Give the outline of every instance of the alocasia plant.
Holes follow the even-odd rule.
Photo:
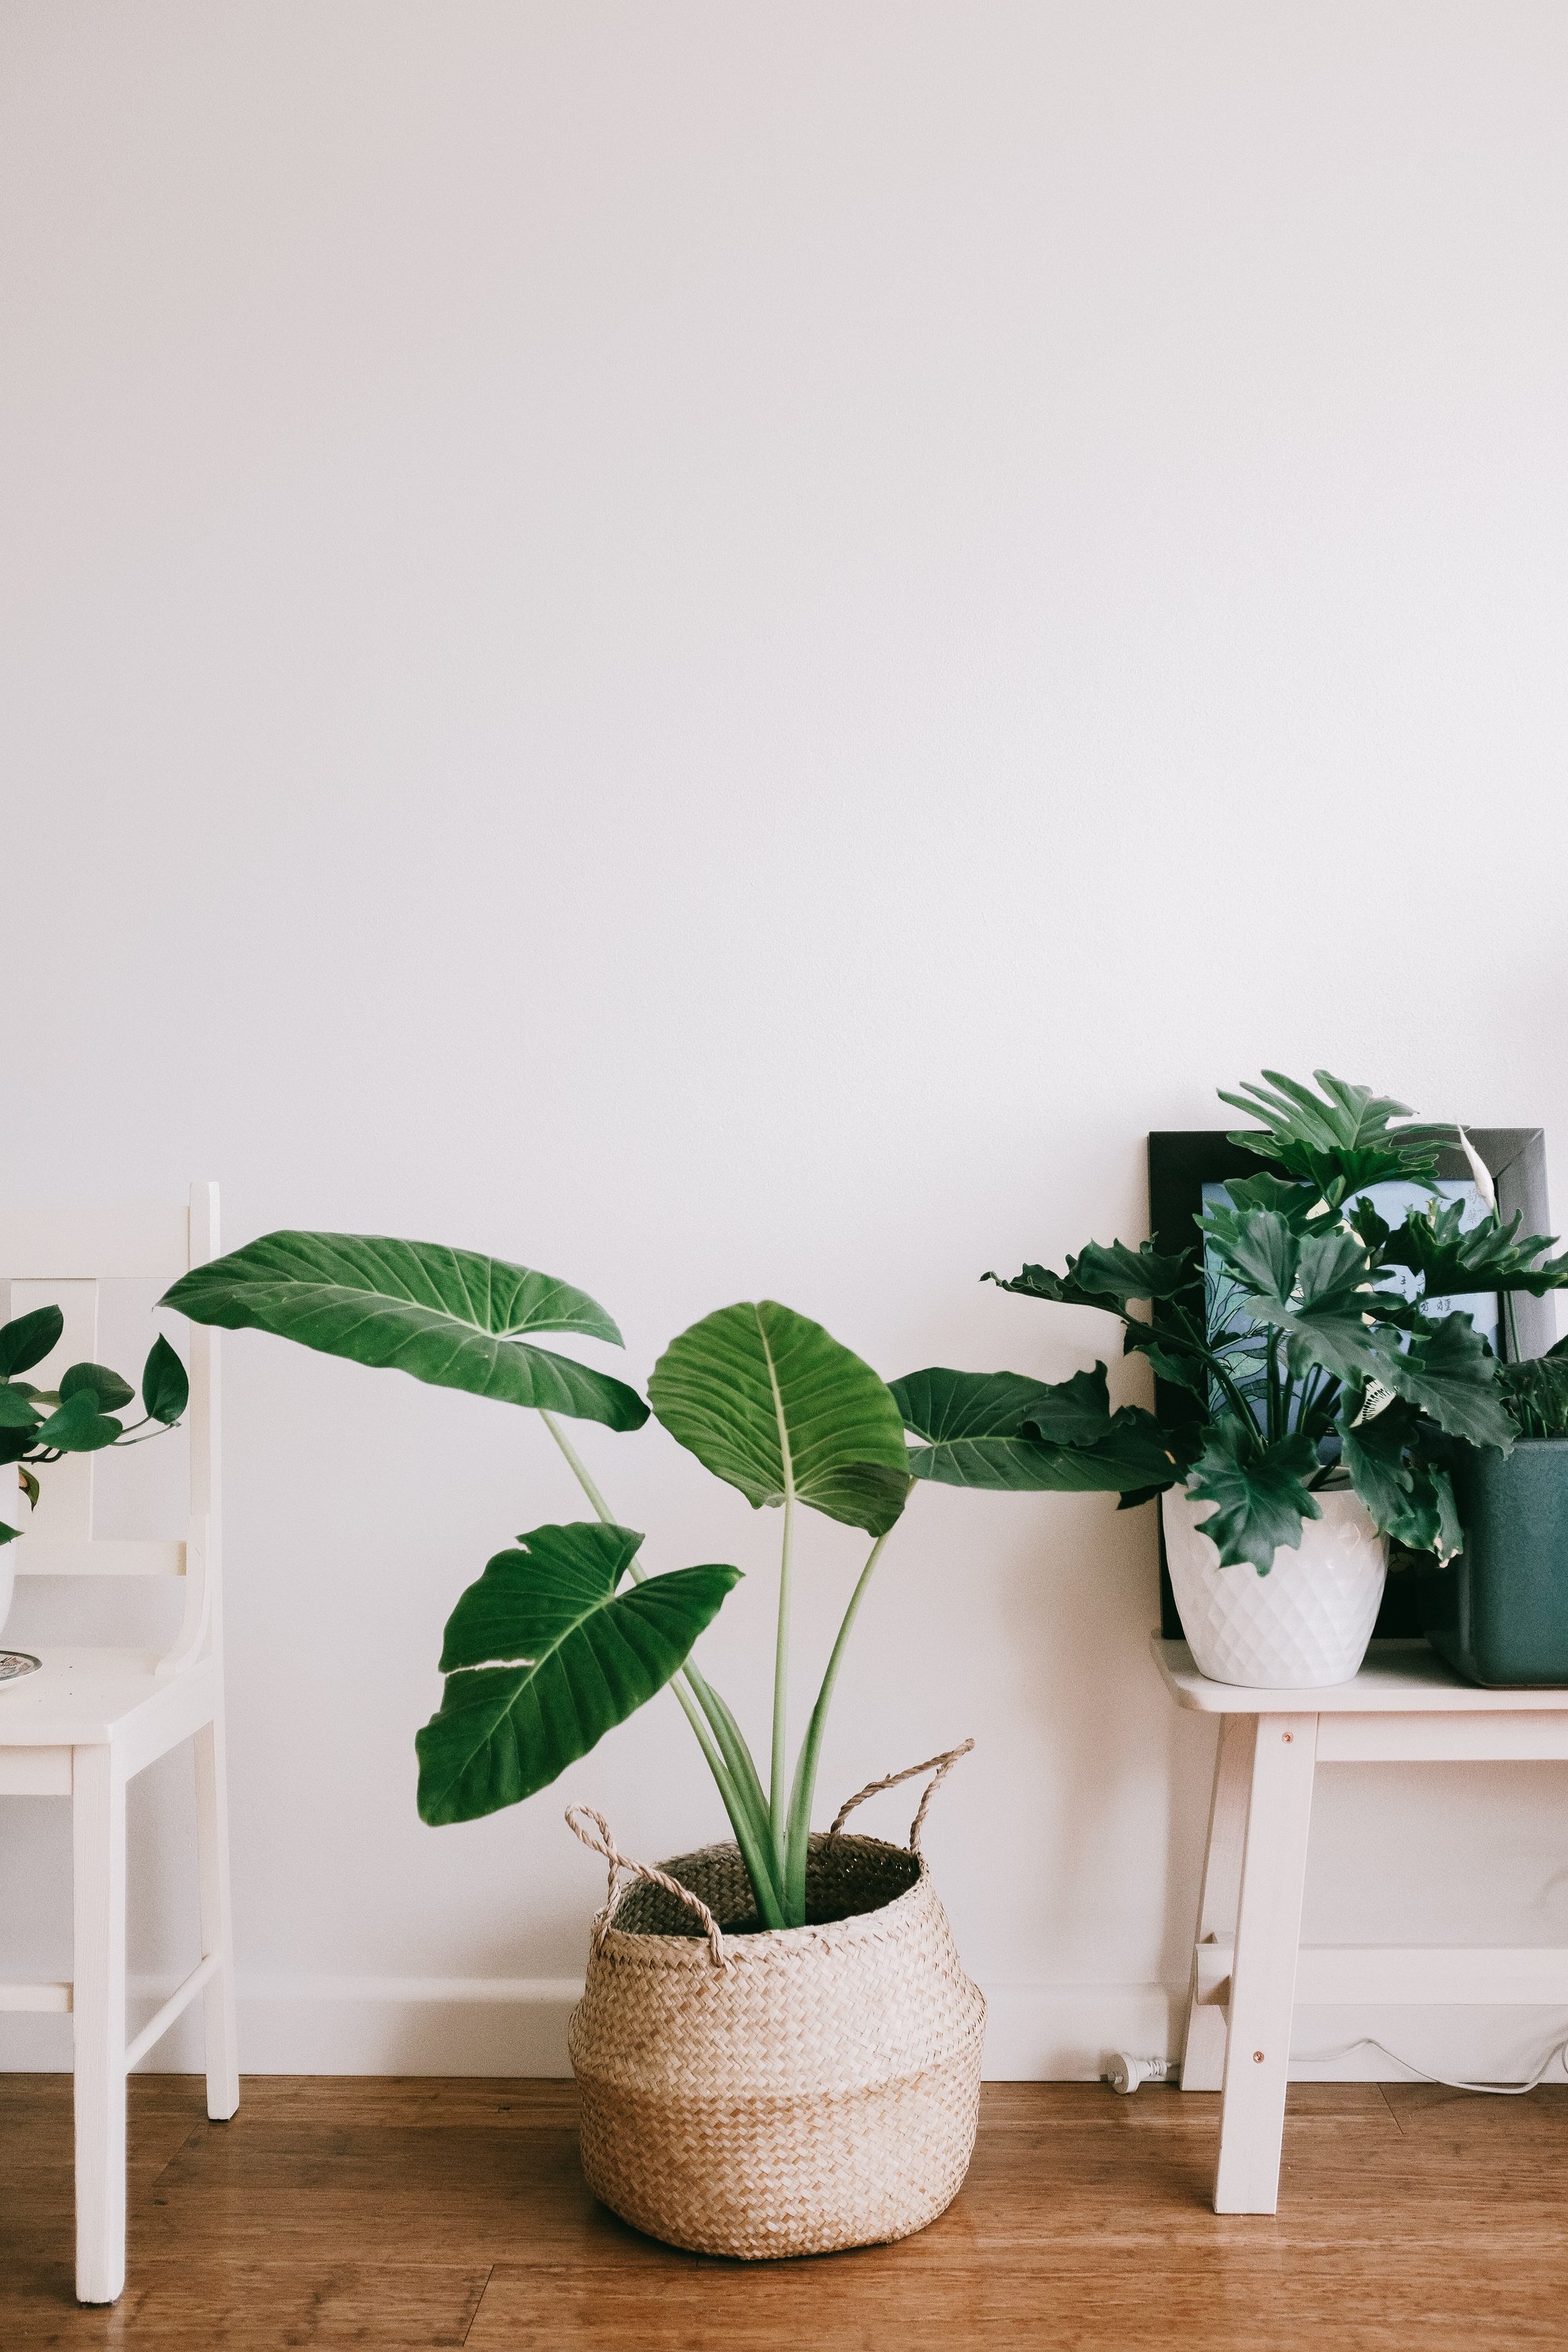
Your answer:
[[[1103,1308],[1121,1318],[1125,1353],[1143,1355],[1181,1405],[1160,1420],[1131,1407],[1110,1412],[1103,1366],[1048,1387],[1012,1375],[928,1370],[893,1385],[909,1425],[924,1442],[910,1457],[913,1475],[957,1485],[1031,1489],[1112,1488],[1127,1508],[1179,1482],[1215,1507],[1204,1522],[1225,1563],[1268,1572],[1276,1549],[1298,1545],[1303,1521],[1321,1516],[1315,1496],[1330,1486],[1353,1486],[1380,1530],[1415,1549],[1451,1556],[1461,1537],[1444,1453],[1452,1439],[1509,1451],[1515,1433],[1499,1363],[1468,1312],[1446,1303],[1467,1294],[1542,1293],[1568,1284],[1568,1255],[1544,1259],[1552,1242],[1500,1218],[1486,1183],[1484,1214],[1466,1226],[1466,1203],[1441,1196],[1436,1157],[1444,1146],[1469,1145],[1459,1129],[1415,1122],[1405,1105],[1317,1071],[1318,1092],[1276,1072],[1220,1098],[1261,1122],[1231,1137],[1272,1168],[1226,1187],[1228,1198],[1205,1207],[1191,1248],[1161,1255],[1151,1245],[1090,1244],[1059,1274],[1031,1265],[999,1286],[1043,1301]],[[1391,1225],[1371,1194],[1394,1181],[1425,1196]]]
[[[732,1711],[695,1664],[690,1652],[741,1576],[735,1566],[706,1563],[646,1576],[638,1556],[644,1537],[618,1523],[563,1425],[572,1419],[631,1432],[647,1421],[650,1406],[628,1385],[539,1342],[560,1334],[622,1344],[615,1321],[583,1291],[514,1265],[440,1245],[332,1234],[275,1233],[176,1282],[164,1301],[202,1323],[263,1329],[324,1351],[537,1411],[584,1492],[593,1520],[536,1527],[495,1556],[459,1600],[445,1628],[442,1705],[416,1737],[419,1811],[435,1825],[479,1817],[535,1793],[668,1685],[687,1715],[727,1808],[766,1927],[805,1921],[807,1845],[822,1736],[850,1631],[886,1540],[903,1511],[914,1475],[900,1404],[874,1370],[816,1323],[772,1301],[736,1305],[710,1315],[670,1342],[647,1382],[653,1413],[684,1447],[753,1504],[782,1509],[773,1703],[766,1784]],[[798,1513],[805,1507],[864,1531],[872,1548],[851,1593],[793,1768],[788,1752],[788,1673]]]

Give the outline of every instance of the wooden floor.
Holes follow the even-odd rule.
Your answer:
[[[1301,2085],[1292,2090],[1279,2219],[1218,2218],[1208,2209],[1218,2097],[1148,2087],[1128,2099],[1088,2084],[989,2085],[974,2166],[957,2203],[924,2234],[895,2246],[782,2264],[742,2265],[679,2254],[635,2234],[587,2197],[576,2166],[572,2086],[554,2083],[251,2078],[234,2122],[210,2125],[192,2077],[132,2079],[130,2284],[114,2311],[80,2311],[71,2294],[70,2083],[63,2076],[0,2076],[0,2347],[154,2347],[157,2352],[268,2352],[283,2347],[542,2352],[968,2352],[975,2347],[1150,2352],[1172,2346],[1264,2352],[1486,2352],[1568,2342],[1568,2090],[1488,2101],[1422,2087]]]

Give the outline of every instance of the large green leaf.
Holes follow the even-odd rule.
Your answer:
[[[1062,1383],[1046,1384],[1014,1373],[973,1374],[932,1367],[890,1384],[907,1427],[926,1442],[910,1454],[910,1469],[918,1477],[954,1486],[1005,1491],[1155,1492],[1179,1475],[1178,1466],[1153,1417],[1136,1407],[1110,1410],[1105,1367],[1101,1364]]]
[[[8,1379],[30,1369],[47,1357],[58,1341],[63,1330],[63,1313],[57,1305],[37,1308],[0,1327],[0,1379]]]
[[[1255,1429],[1250,1434],[1238,1423],[1226,1421],[1212,1428],[1185,1483],[1194,1497],[1214,1500],[1218,1507],[1202,1522],[1202,1531],[1216,1543],[1222,1566],[1252,1564],[1260,1575],[1270,1572],[1276,1549],[1299,1547],[1303,1519],[1321,1517],[1321,1508],[1304,1483],[1317,1466],[1315,1450],[1307,1437],[1292,1434],[1265,1446]]]
[[[1416,1406],[1397,1398],[1370,1418],[1356,1421],[1342,1415],[1339,1426],[1343,1467],[1380,1531],[1419,1551],[1436,1550],[1445,1559],[1459,1548],[1462,1539],[1448,1473],[1425,1460],[1418,1450],[1422,1422]]]
[[[772,1300],[732,1306],[707,1317],[671,1341],[648,1379],[650,1402],[658,1421],[712,1473],[740,1489],[755,1507],[782,1503],[787,1492],[834,1518],[879,1536],[896,1522],[907,1497],[910,1469],[900,1408],[876,1371],[819,1326]]]
[[[717,1565],[686,1568],[616,1591],[643,1538],[629,1529],[587,1522],[537,1528],[494,1559],[459,1600],[447,1623],[440,1668],[447,1676],[440,1710],[417,1735],[420,1816],[433,1825],[473,1819],[519,1801],[545,1786],[666,1685],[741,1576],[737,1568]]]
[[[1220,1090],[1220,1099],[1265,1123],[1261,1127],[1237,1131],[1228,1139],[1310,1181],[1332,1204],[1369,1184],[1392,1178],[1430,1183],[1435,1178],[1437,1150],[1458,1139],[1452,1126],[1419,1123],[1394,1125],[1409,1116],[1408,1107],[1320,1069],[1314,1072],[1321,1094],[1276,1071],[1263,1071],[1264,1085],[1246,1081],[1239,1094]]]
[[[1375,1340],[1364,1318],[1383,1303],[1372,1286],[1368,1255],[1356,1236],[1341,1230],[1301,1237],[1278,1211],[1259,1210],[1241,1213],[1218,1246],[1227,1269],[1246,1295],[1253,1318],[1287,1333],[1292,1371],[1299,1374],[1314,1362],[1343,1381],[1383,1375]]]
[[[423,1381],[521,1406],[538,1407],[628,1431],[646,1422],[648,1408],[628,1385],[521,1339],[521,1333],[563,1330],[621,1343],[615,1322],[586,1294],[537,1272],[468,1251],[387,1237],[279,1231],[194,1270],[175,1283],[161,1303],[179,1308],[194,1320],[229,1328],[255,1328],[367,1366],[397,1368]]]
[[[1026,1265],[1017,1276],[1007,1280],[992,1272],[981,1276],[1002,1289],[1055,1303],[1091,1307],[1121,1313],[1131,1299],[1159,1300],[1173,1297],[1194,1285],[1197,1271],[1194,1253],[1158,1254],[1150,1242],[1133,1249],[1117,1240],[1108,1246],[1091,1243],[1076,1257],[1068,1255],[1065,1276],[1036,1265]]]
[[[1552,1244],[1552,1237],[1533,1234],[1518,1240],[1519,1213],[1505,1224],[1494,1213],[1467,1230],[1460,1228],[1467,1203],[1459,1200],[1433,1205],[1429,1213],[1413,1213],[1399,1228],[1384,1233],[1379,1252],[1383,1264],[1410,1269],[1420,1277],[1426,1297],[1437,1297],[1471,1292],[1525,1291],[1539,1297],[1568,1283],[1568,1253],[1542,1264],[1535,1263]]]
[[[1515,1433],[1497,1381],[1497,1364],[1467,1314],[1458,1311],[1418,1328],[1402,1353],[1392,1333],[1379,1334],[1381,1360],[1377,1376],[1399,1395],[1424,1409],[1449,1434],[1510,1452]]]

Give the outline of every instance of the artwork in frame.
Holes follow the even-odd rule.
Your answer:
[[[1192,1247],[1198,1213],[1237,1179],[1267,1171],[1268,1164],[1220,1130],[1152,1131],[1147,1141],[1152,1237],[1156,1250],[1171,1254]],[[1493,1179],[1499,1211],[1506,1219],[1520,1212],[1521,1232],[1550,1233],[1544,1131],[1535,1127],[1465,1130]],[[1556,1339],[1554,1300],[1516,1292],[1504,1303],[1493,1296],[1469,1294],[1462,1302],[1500,1358],[1517,1361],[1543,1354]],[[1373,1638],[1411,1637],[1423,1632],[1424,1601],[1420,1569],[1391,1575]],[[1437,1178],[1445,1194],[1474,1202],[1478,1217],[1483,1208],[1468,1162],[1458,1148],[1440,1154]],[[1179,1639],[1182,1632],[1166,1569],[1163,1526],[1160,1534],[1161,1625],[1164,1638]],[[1407,1204],[1392,1197],[1413,1188],[1388,1186],[1370,1188],[1384,1214],[1391,1217]],[[1225,1302],[1211,1295],[1210,1316],[1226,1314]],[[1160,1393],[1161,1408],[1176,1410],[1176,1399]]]

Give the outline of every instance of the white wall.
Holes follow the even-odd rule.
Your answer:
[[[2,1188],[10,1200],[167,1192],[217,1173],[233,1242],[286,1223],[390,1231],[489,1248],[585,1285],[621,1318],[637,1380],[677,1328],[733,1297],[774,1295],[823,1319],[890,1376],[932,1361],[1063,1376],[1114,1343],[1113,1326],[983,1290],[979,1273],[1145,1228],[1144,1131],[1220,1122],[1212,1090],[1267,1065],[1378,1080],[1429,1112],[1568,1129],[1563,935],[1568,20],[1551,0],[1458,5],[607,5],[474,0],[97,6],[13,0],[2,17],[7,962],[15,1008]],[[718,1802],[672,1703],[632,1722],[525,1810],[436,1833],[415,1818],[412,1733],[436,1700],[439,1627],[458,1591],[510,1533],[577,1506],[543,1433],[520,1415],[240,1335],[227,1349],[234,1811],[247,2063],[263,2067],[559,2065],[562,2000],[603,1882],[560,1820],[567,1795],[600,1804],[630,1851],[662,1854],[721,1829]],[[973,1731],[982,1744],[943,1796],[930,1842],[968,1963],[995,1996],[994,2072],[1092,2072],[1105,2043],[1163,2036],[1188,1931],[1210,1734],[1168,1708],[1144,1655],[1156,1602],[1152,1518],[1083,1499],[921,1493],[865,1613],[823,1772],[829,1797]],[[1499,1768],[1339,1776],[1321,1795],[1310,1908],[1322,1935],[1568,1941],[1560,1774]],[[652,1428],[586,1448],[656,1565],[730,1557],[749,1571],[704,1658],[756,1724],[775,1531]],[[68,1967],[65,1822],[45,1800],[5,1810],[3,1965]],[[171,1763],[139,1795],[135,1971],[166,1978],[188,1953],[185,1779]],[[1470,2065],[1510,2063],[1563,2020],[1407,2018],[1400,2046]],[[800,1667],[821,1654],[854,1548],[817,1530]],[[9,2022],[0,2062],[64,2063],[55,2021]]]

